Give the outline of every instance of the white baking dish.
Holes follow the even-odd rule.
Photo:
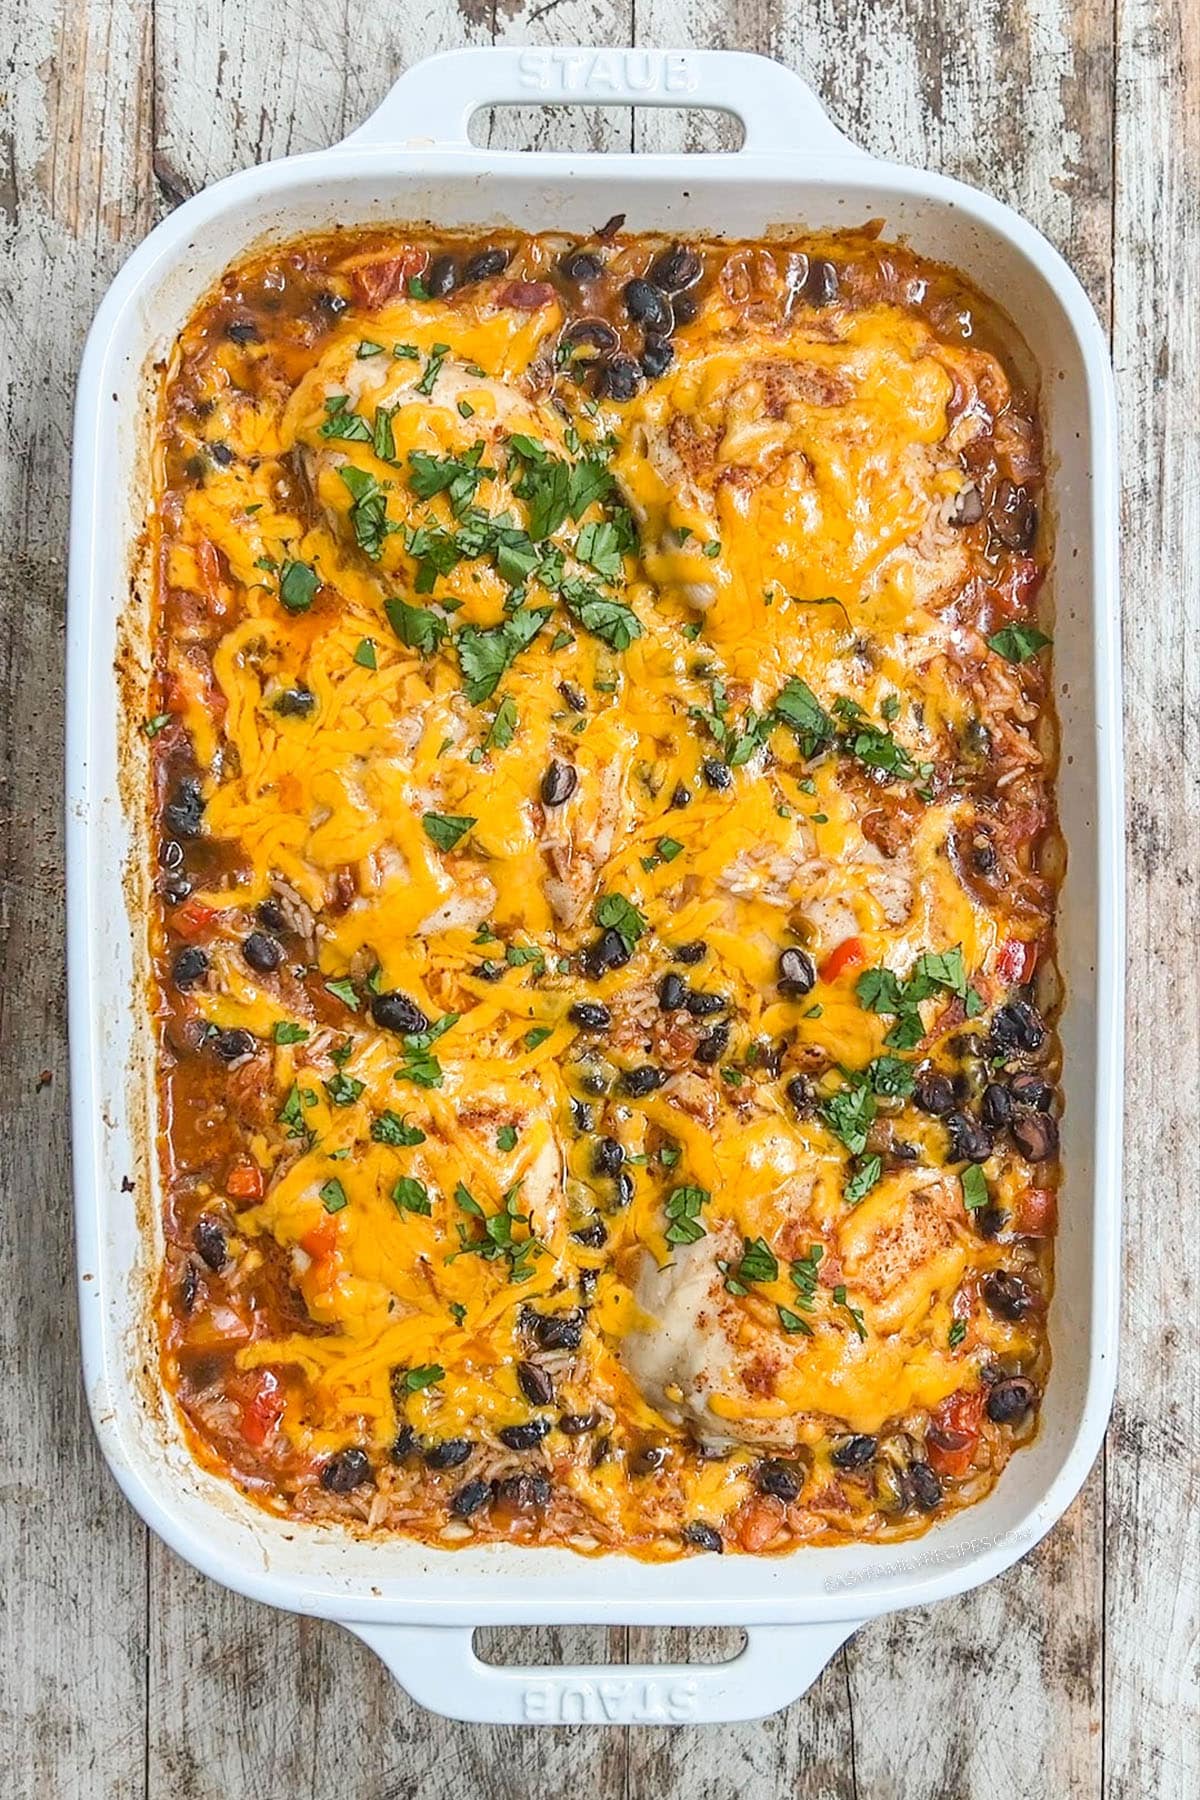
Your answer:
[[[365,126],[333,150],[256,168],[218,184],[173,213],[133,255],[107,294],[88,341],[79,385],[70,561],[68,782],[70,1003],[76,1200],[84,1368],[90,1406],[107,1459],[134,1507],[172,1547],[207,1574],[260,1601],[344,1622],[375,1648],[415,1699],[450,1716],[488,1721],[713,1720],[760,1716],[795,1698],[860,1621],[963,1591],[1004,1569],[1052,1527],[1079,1488],[1100,1444],[1110,1406],[1116,1353],[1121,1065],[1122,878],[1114,406],[1105,344],[1091,307],[1064,261],[1032,228],[994,200],[941,177],[876,162],[847,143],[800,80],[772,62],[741,54],[483,49],[436,57],[407,72]],[[1039,363],[1055,508],[1056,679],[1064,743],[1060,801],[1070,859],[1061,912],[1067,1102],[1057,1291],[1050,1320],[1055,1363],[1036,1444],[1016,1455],[992,1496],[907,1546],[807,1549],[784,1559],[692,1558],[669,1565],[497,1547],[448,1554],[407,1542],[369,1543],[272,1519],[194,1465],[158,1389],[147,1297],[159,1255],[153,1083],[144,1008],[147,835],[137,788],[145,769],[146,599],[136,572],[153,367],[204,290],[253,241],[345,224],[428,219],[442,225],[588,229],[620,210],[631,230],[752,235],[781,224],[844,226],[882,215],[888,232],[964,270],[1015,317]],[[565,100],[720,107],[744,122],[746,146],[735,155],[560,155],[481,152],[468,143],[469,116],[488,103]],[[718,1667],[511,1670],[483,1666],[470,1647],[473,1626],[540,1621],[749,1626],[748,1648]]]

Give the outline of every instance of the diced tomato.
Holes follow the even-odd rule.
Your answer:
[[[1053,1236],[1057,1222],[1057,1196],[1053,1190],[1039,1187],[1031,1187],[1023,1190],[1017,1198],[1012,1210],[1011,1229],[1021,1236],[1040,1237]]]
[[[995,970],[998,980],[1007,986],[1021,985],[1031,977],[1037,960],[1037,945],[1032,942],[1013,938],[1007,940],[1001,945],[996,958]]]
[[[332,1254],[337,1242],[337,1228],[333,1216],[327,1216],[302,1236],[299,1241],[301,1248],[315,1261],[320,1261]]]
[[[985,1398],[982,1388],[973,1391],[961,1390],[948,1398],[934,1411],[926,1439],[926,1454],[930,1465],[937,1474],[954,1478],[962,1477],[970,1468],[979,1436],[980,1422]]]
[[[226,1192],[235,1199],[256,1200],[261,1198],[263,1193],[263,1175],[261,1169],[254,1163],[247,1161],[239,1161],[233,1165],[226,1178]]]
[[[548,282],[531,282],[515,280],[508,283],[500,292],[498,298],[500,306],[508,306],[518,310],[534,311],[550,304],[555,299],[555,288]]]
[[[428,251],[412,248],[397,257],[390,257],[366,264],[351,273],[351,284],[356,300],[369,310],[376,310],[406,288],[410,279],[422,273],[428,265]]]
[[[216,911],[193,898],[186,901],[171,914],[171,922],[180,935],[189,939],[198,939],[208,933],[216,916]]]
[[[819,971],[821,977],[824,981],[832,983],[848,970],[865,965],[866,957],[865,946],[860,938],[853,936],[842,940],[832,951],[822,964]]]
[[[238,1401],[241,1418],[240,1425],[241,1435],[248,1444],[260,1446],[277,1424],[283,1413],[285,1400],[277,1378],[270,1370],[264,1369],[256,1372],[250,1379],[250,1391],[248,1397]]]

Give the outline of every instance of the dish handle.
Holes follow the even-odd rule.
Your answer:
[[[401,75],[376,111],[344,141],[344,147],[419,147],[470,149],[469,124],[476,111],[497,104],[540,105],[565,104],[663,106],[720,110],[740,120],[745,134],[742,153],[815,151],[842,156],[863,154],[830,121],[813,91],[801,77],[770,58],[743,52],[641,49],[491,47],[453,50],[424,59]]]
[[[486,1664],[474,1653],[472,1628],[347,1622],[347,1627],[374,1650],[412,1699],[435,1713],[461,1721],[498,1724],[711,1724],[762,1718],[801,1697],[861,1620],[814,1624],[752,1627],[740,1654],[721,1664],[684,1664],[509,1667]]]

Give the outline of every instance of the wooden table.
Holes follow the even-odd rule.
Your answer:
[[[0,139],[0,211],[6,248],[0,333],[8,366],[0,571],[6,618],[0,722],[4,879],[0,1060],[4,1081],[2,1272],[0,1794],[54,1800],[138,1795],[181,1800],[587,1795],[992,1800],[1191,1800],[1200,1790],[1196,1662],[1200,1093],[1200,232],[1200,9],[1194,0],[1012,0],[852,5],[846,0],[378,0],[0,0],[10,72]],[[842,126],[871,150],[962,176],[1012,202],[1064,250],[1110,325],[1123,414],[1130,921],[1127,1236],[1122,1388],[1104,1457],[1060,1527],[1006,1577],[962,1599],[866,1626],[789,1712],[745,1728],[492,1730],[444,1723],[412,1706],[366,1650],[339,1629],[263,1610],[208,1584],[148,1537],[101,1466],[80,1395],[71,1272],[62,959],[61,741],[63,600],[70,404],[82,336],[98,296],[131,248],[167,210],[210,181],[252,161],[326,145],[360,121],[407,62],[455,43],[591,41],[735,46],[768,51],[808,74]],[[673,1632],[576,1630],[496,1634],[504,1650],[576,1659],[663,1656]],[[628,143],[629,114],[575,115],[537,126],[553,142]],[[680,142],[676,118],[638,118],[636,143]],[[719,1650],[724,1634],[693,1633],[686,1652]]]

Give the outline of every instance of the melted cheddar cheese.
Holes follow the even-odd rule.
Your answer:
[[[169,1243],[160,1298],[164,1367],[199,1454],[275,1509],[449,1543],[499,1536],[665,1556],[689,1549],[778,1550],[826,1537],[903,1535],[984,1492],[1037,1418],[1057,1171],[1053,1005],[1053,725],[1036,600],[1042,574],[1038,424],[1004,324],[955,276],[865,234],[769,246],[523,239],[480,247],[377,233],[296,244],[232,271],[183,331],[164,379],[155,511],[157,658],[152,715],[162,906],[155,920]]]

